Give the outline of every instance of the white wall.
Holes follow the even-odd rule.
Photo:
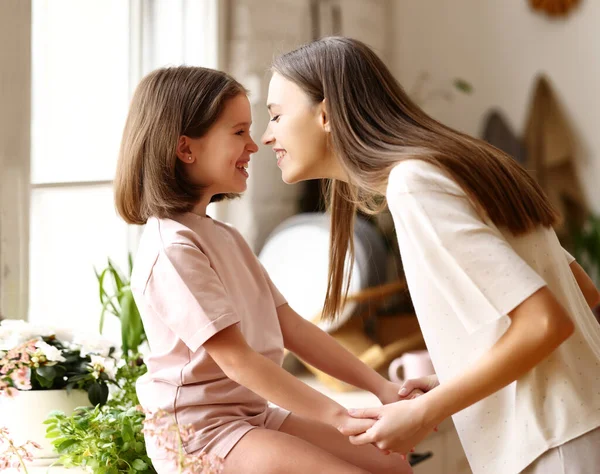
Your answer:
[[[578,8],[564,19],[555,20],[531,10],[527,0],[392,0],[391,68],[406,89],[411,89],[422,70],[431,73],[431,86],[440,86],[457,76],[468,79],[476,89],[472,96],[458,96],[451,104],[444,101],[430,102],[425,108],[433,116],[449,125],[474,135],[479,135],[484,116],[491,107],[500,107],[518,134],[523,132],[535,76],[543,72],[549,77],[563,109],[570,120],[576,139],[577,167],[592,209],[600,213],[600,187],[597,182],[600,176],[600,0],[583,0]]]
[[[229,26],[225,35],[228,41],[227,59],[224,68],[245,85],[250,91],[253,118],[252,137],[258,142],[268,123],[266,100],[270,77],[269,68],[274,56],[289,51],[312,39],[314,26],[311,16],[312,0],[230,0],[229,5]],[[298,212],[298,204],[305,184],[286,185],[282,180],[270,147],[261,146],[259,152],[252,157],[249,169],[250,177],[247,190],[241,199],[232,201],[221,207],[222,214],[216,216],[234,225],[242,234],[255,251],[259,252],[270,233],[279,223]],[[363,40],[387,58],[386,21],[389,0],[319,0],[321,34],[331,34],[326,11],[337,6],[341,14],[339,27],[343,34]]]

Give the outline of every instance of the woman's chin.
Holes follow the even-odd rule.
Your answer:
[[[287,184],[294,184],[307,179],[303,175],[299,170],[289,169],[282,169],[282,180]]]

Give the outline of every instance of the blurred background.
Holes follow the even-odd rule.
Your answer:
[[[125,225],[115,214],[111,187],[122,128],[133,88],[146,73],[162,65],[192,64],[228,70],[250,90],[254,117],[253,136],[258,141],[268,121],[265,104],[269,76],[268,69],[272,56],[324,35],[341,34],[365,41],[377,51],[413,98],[439,121],[475,136],[483,137],[509,152],[542,178],[547,191],[557,194],[574,225],[561,234],[570,248],[581,254],[589,268],[599,259],[600,239],[592,213],[600,213],[600,133],[596,130],[600,121],[600,29],[600,3],[593,1],[544,1],[347,0],[0,0],[0,308],[2,316],[86,327],[97,324],[100,305],[94,268],[101,270],[110,258],[125,271],[128,252],[134,252],[140,229]],[[284,185],[271,150],[263,146],[251,162],[249,189],[241,199],[212,206],[211,215],[236,226],[258,254],[276,226],[291,216],[320,208],[317,184]],[[380,227],[386,233],[385,215]]]

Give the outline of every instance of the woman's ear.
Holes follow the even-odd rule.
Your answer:
[[[190,145],[190,141],[189,137],[185,136],[178,137],[179,138],[176,150],[176,153],[179,160],[185,163],[193,163],[196,157],[193,154]]]
[[[327,109],[327,99],[324,99],[319,105],[320,122],[323,129],[326,133],[330,133],[331,132],[331,128],[329,119],[329,115]]]

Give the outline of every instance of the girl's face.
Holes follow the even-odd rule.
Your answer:
[[[329,145],[330,135],[330,127],[325,106],[325,101],[316,105],[312,104],[309,97],[295,84],[277,73],[273,73],[269,86],[267,105],[271,119],[262,138],[263,144],[272,146],[277,158],[277,163],[282,172],[282,179],[287,183],[294,183],[305,180],[320,178],[337,178],[341,170],[338,162],[333,154]]]
[[[246,190],[248,174],[247,168],[250,161],[250,156],[259,149],[250,136],[251,116],[251,111],[248,99],[243,93],[227,101],[219,118],[203,137],[194,139],[184,136],[180,137],[177,152],[178,157],[186,166],[187,173],[193,182],[207,188],[202,192],[206,196],[227,193],[240,193]]]

